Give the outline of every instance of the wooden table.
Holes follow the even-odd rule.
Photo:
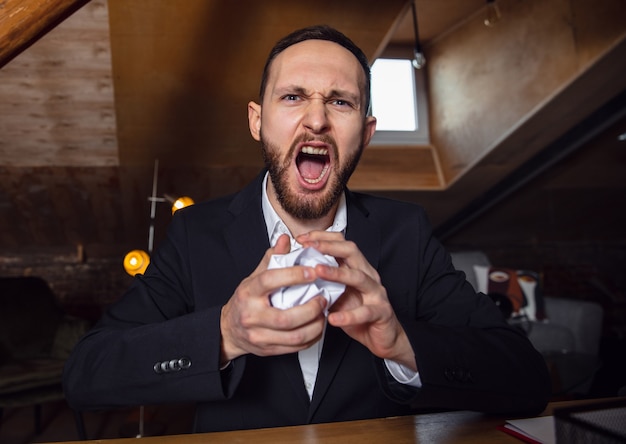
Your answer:
[[[496,429],[511,417],[495,417],[468,411],[449,412],[422,414],[418,415],[322,424],[263,429],[140,438],[143,444],[231,444],[235,443],[252,444],[285,444],[289,443],[308,444],[371,444],[391,443],[395,444],[412,443],[448,443],[461,444],[520,443],[523,442]],[[551,415],[555,408],[594,402],[599,400],[567,401],[551,403],[541,415]],[[98,440],[92,442],[111,444],[137,444],[137,438],[124,438],[120,439]]]

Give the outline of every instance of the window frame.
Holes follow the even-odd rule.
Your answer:
[[[428,100],[426,82],[425,68],[413,70],[414,87],[415,95],[415,109],[417,120],[417,130],[407,131],[376,130],[370,142],[371,146],[421,146],[430,144],[429,118],[428,113]],[[377,59],[403,59],[411,61],[413,58],[413,49],[408,47],[392,47],[384,51]]]

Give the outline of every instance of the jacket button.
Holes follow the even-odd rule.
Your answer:
[[[153,367],[153,369],[155,373],[159,374],[163,373],[162,369],[161,368],[161,362],[156,362]]]
[[[185,370],[190,368],[191,366],[191,359],[187,357],[183,357],[178,360],[178,365],[180,368]]]

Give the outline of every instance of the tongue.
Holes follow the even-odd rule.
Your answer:
[[[302,156],[298,165],[299,171],[301,176],[307,179],[315,179],[319,178],[322,173],[324,167],[324,163],[321,159],[317,159],[310,157],[306,156]]]

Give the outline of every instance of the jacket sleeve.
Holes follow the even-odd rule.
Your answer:
[[[206,304],[199,310],[197,306],[198,289],[193,288],[186,238],[190,238],[182,219],[174,217],[168,235],[154,255],[145,275],[136,276],[127,292],[109,308],[99,322],[76,346],[66,364],[64,372],[64,390],[69,404],[78,409],[88,409],[169,402],[188,402],[225,399],[231,396],[241,375],[244,359],[237,360],[226,372],[220,370],[220,315],[222,303]],[[224,294],[213,299],[225,302],[232,294]],[[206,287],[205,292],[213,291]]]
[[[387,395],[401,402],[407,402],[418,408],[464,409],[498,413],[517,412],[540,412],[546,407],[550,394],[550,381],[545,362],[521,330],[507,324],[495,304],[484,294],[475,292],[463,273],[455,270],[449,254],[433,236],[427,219],[421,210],[406,219],[406,230],[399,236],[405,241],[392,250],[403,259],[396,266],[405,268],[405,274],[413,282],[389,283],[388,293],[397,315],[411,341],[423,387],[416,389],[400,386],[388,377],[382,363],[378,366],[380,375],[387,382],[383,385]],[[394,260],[382,260],[381,264],[389,262]]]

